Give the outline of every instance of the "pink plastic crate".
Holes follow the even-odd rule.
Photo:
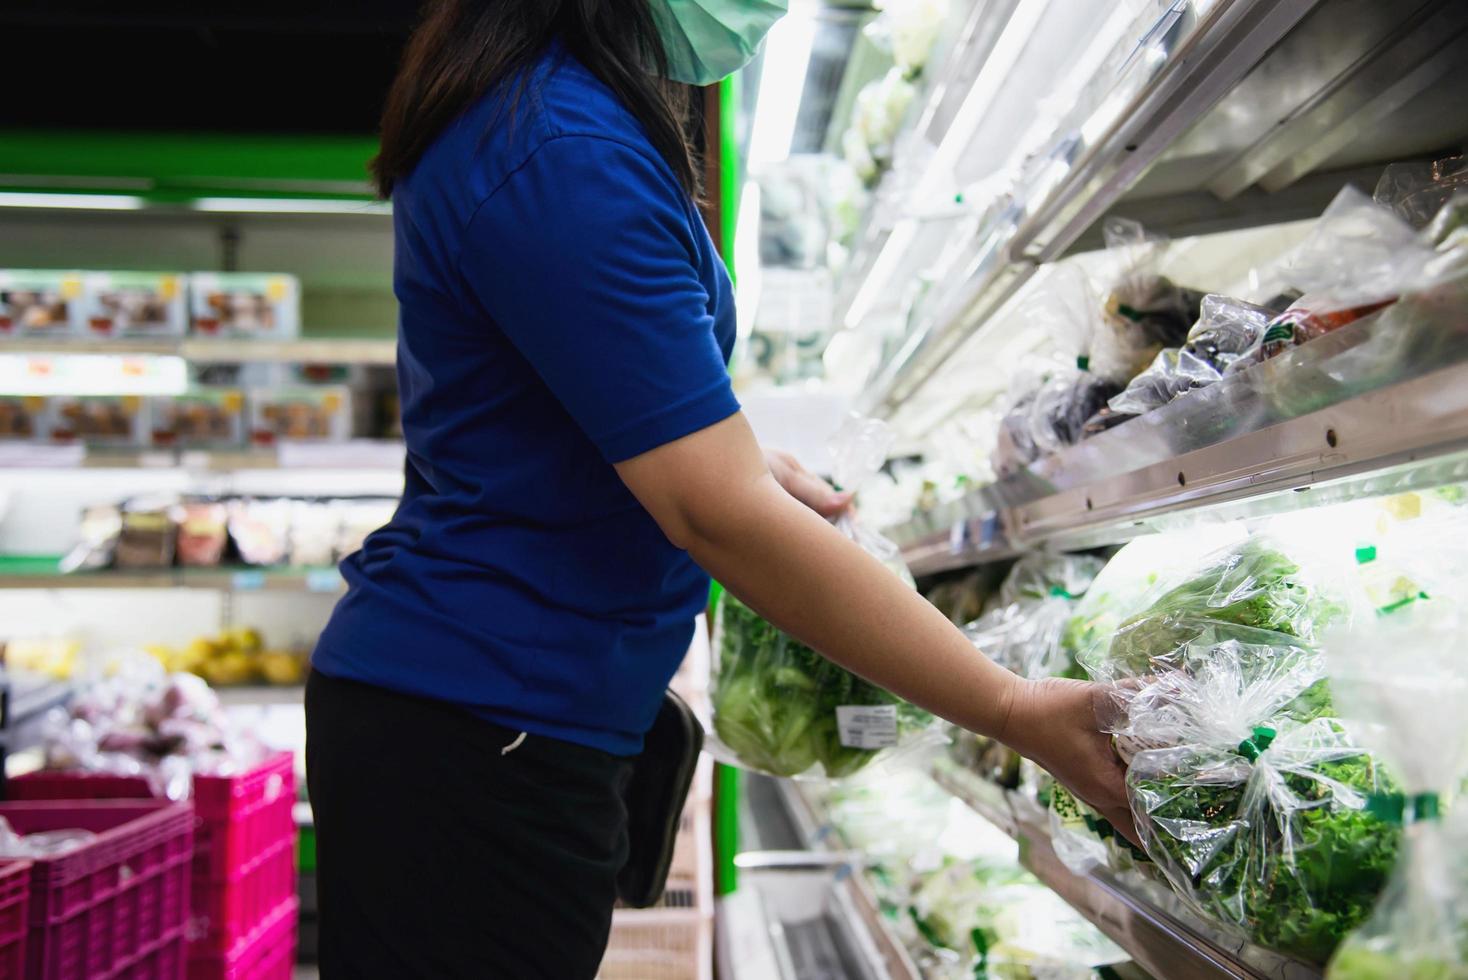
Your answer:
[[[193,916],[190,933],[193,938],[210,937],[209,949],[221,952],[233,950],[239,943],[252,939],[285,898],[295,896],[296,855],[292,840],[283,840],[249,863],[236,877],[221,882],[195,876],[193,883]]]
[[[263,917],[295,893],[294,860],[282,871],[280,862],[269,863],[266,858],[282,851],[293,851],[296,829],[293,814],[295,798],[294,757],[282,751],[247,773],[230,776],[195,776],[193,790],[196,819],[192,870],[194,878],[194,919],[190,934],[193,952],[211,951],[225,953],[262,926]],[[17,799],[150,798],[154,791],[147,779],[77,772],[47,772],[21,776],[9,782],[10,795]]]
[[[28,925],[29,885],[32,866],[29,861],[12,861],[0,867],[0,980],[19,980],[25,975],[25,946]]]
[[[33,801],[0,804],[0,813],[19,834],[65,829],[87,829],[99,834],[94,841],[62,855],[31,862],[26,976],[31,980],[112,980],[116,978],[180,979],[184,970],[193,821],[191,806],[160,801]]]
[[[255,936],[227,954],[207,953],[191,955],[188,965],[187,980],[291,980],[293,974],[297,934],[297,902],[293,897],[276,907],[267,917]]]

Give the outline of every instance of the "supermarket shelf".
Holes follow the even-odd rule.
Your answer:
[[[1403,379],[1352,396],[1348,393],[1369,379],[1355,379],[1345,365],[1375,358],[1373,344],[1385,340],[1394,324],[1361,322],[1095,437],[952,504],[890,530],[918,575],[1010,557],[1014,547],[1082,548],[1122,541],[1181,512],[1207,508],[1219,519],[1274,513],[1356,496],[1420,489],[1468,478],[1468,352],[1462,346],[1425,345],[1419,363],[1406,365]],[[1281,418],[1293,405],[1325,405],[1293,418]]]
[[[1022,864],[1133,957],[1134,961],[1154,975],[1172,980],[1217,980],[1243,978],[1254,980],[1318,980],[1321,972],[1315,967],[1221,934],[1172,901],[1166,909],[1102,868],[1085,875],[1074,874],[1057,858],[1047,829],[1039,819],[1002,801],[1002,792],[975,775],[946,762],[937,764],[933,776],[946,789],[1019,840]]]
[[[1399,9],[1361,0],[1176,0],[1148,27],[1128,32],[1122,46],[1135,45],[1119,72],[1099,74],[1072,114],[1058,125],[1049,154],[1038,157],[1009,192],[1014,203],[989,217],[967,270],[917,321],[908,339],[881,369],[862,409],[889,416],[921,390],[941,364],[972,336],[1029,280],[1039,266],[1098,243],[1101,219],[1119,211],[1173,237],[1226,228],[1271,224],[1313,215],[1348,180],[1370,188],[1384,163],[1427,155],[1462,142],[1468,119],[1451,70],[1468,56],[1468,7],[1450,0],[1418,0]]]
[[[7,338],[0,341],[0,353],[43,355],[81,354],[176,355],[197,363],[266,363],[289,362],[332,364],[392,365],[395,361],[397,343],[392,339],[307,339],[267,341],[195,338],[159,339],[110,338],[50,340],[39,338]]]
[[[304,697],[304,685],[259,685],[214,687],[222,704],[229,707],[302,704]]]
[[[180,588],[240,592],[267,591],[293,591],[336,595],[345,587],[340,575],[335,567],[271,569],[242,567],[209,569],[177,568],[150,570],[108,570],[62,574],[56,571],[56,559],[23,559],[7,558],[0,561],[0,589],[64,590],[77,589],[167,589]]]

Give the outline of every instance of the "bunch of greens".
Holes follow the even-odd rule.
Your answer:
[[[1338,614],[1338,607],[1301,580],[1299,565],[1264,539],[1251,537],[1244,544],[1223,550],[1184,581],[1160,595],[1146,609],[1123,621],[1117,628],[1103,659],[1085,664],[1093,674],[1112,678],[1146,674],[1191,642],[1205,625],[1222,623],[1279,633],[1309,641]]]
[[[809,647],[781,632],[736,598],[726,593],[720,603],[721,631],[718,662],[711,693],[714,728],[719,738],[745,765],[777,776],[797,776],[818,769],[831,779],[859,772],[878,755],[879,749],[847,746],[842,742],[836,708],[842,706],[895,706],[898,742],[931,726],[932,716],[829,661]]]
[[[1199,911],[1267,947],[1322,963],[1342,939],[1367,918],[1395,863],[1401,832],[1367,808],[1369,797],[1389,791],[1390,785],[1373,758],[1348,743],[1339,725],[1328,718],[1289,731],[1254,759],[1209,748],[1189,746],[1144,752],[1134,759],[1127,778],[1132,804],[1147,849],[1181,896]]]

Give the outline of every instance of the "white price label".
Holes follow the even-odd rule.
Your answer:
[[[896,705],[877,705],[873,706],[836,706],[839,741],[843,747],[863,749],[878,749],[896,746],[898,739]]]

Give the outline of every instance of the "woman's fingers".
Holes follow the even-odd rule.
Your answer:
[[[778,451],[766,451],[766,460],[777,482],[792,496],[820,515],[829,519],[839,516],[851,505],[854,495],[850,492],[838,492],[825,481],[807,470],[790,454]]]

